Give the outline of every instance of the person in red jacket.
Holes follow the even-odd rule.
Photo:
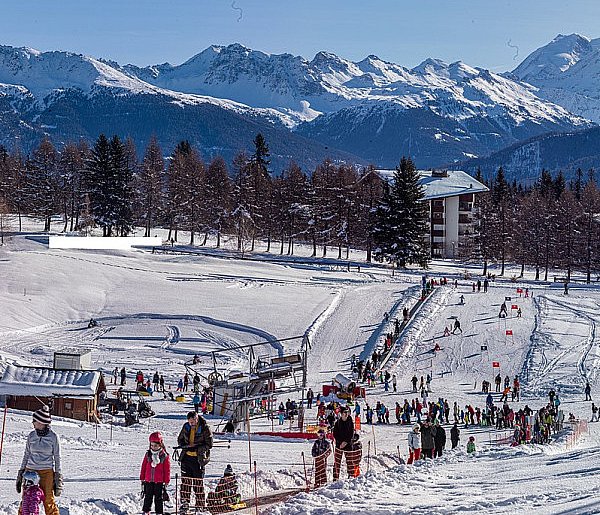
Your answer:
[[[161,432],[153,432],[149,437],[150,446],[143,459],[140,474],[144,496],[143,511],[145,515],[149,515],[153,500],[154,501],[155,511],[158,515],[163,514],[163,494],[165,487],[170,481],[170,456],[166,451]]]

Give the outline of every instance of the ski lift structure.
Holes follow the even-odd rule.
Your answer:
[[[196,354],[193,360],[185,364],[186,369],[193,377],[196,373],[207,382],[212,389],[212,407],[211,414],[233,421],[234,427],[239,428],[246,432],[250,432],[250,420],[254,418],[275,417],[277,398],[302,391],[301,411],[303,409],[307,379],[307,351],[311,348],[307,335],[301,335],[249,344],[234,346],[219,350]],[[219,368],[219,357],[239,352],[241,350],[247,353],[249,366],[247,371],[238,371],[227,374]],[[301,339],[300,351],[287,354],[280,348],[276,357],[260,352],[267,346]],[[199,363],[199,356],[212,358],[213,370],[207,375],[201,374],[194,369],[194,365]],[[303,416],[299,415],[298,423],[301,430],[303,425]],[[257,404],[264,406],[264,410],[254,409]]]

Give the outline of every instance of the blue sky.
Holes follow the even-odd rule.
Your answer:
[[[241,43],[252,48],[270,53],[286,52],[311,58],[320,50],[327,50],[352,60],[359,60],[370,54],[410,67],[431,56],[450,62],[460,60],[469,64],[501,71],[514,68],[528,53],[550,41],[559,33],[567,34],[575,32],[594,38],[600,37],[600,0],[544,0],[395,0],[295,0],[97,0],[3,0],[0,15],[0,44],[34,47],[43,50],[68,50],[127,63],[143,65],[167,62],[177,65],[212,44]]]

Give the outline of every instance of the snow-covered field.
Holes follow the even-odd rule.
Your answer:
[[[217,255],[160,255],[144,251],[118,252],[51,250],[37,234],[18,235],[0,250],[0,370],[8,363],[50,365],[55,350],[65,347],[91,348],[93,364],[108,373],[117,366],[127,368],[129,385],[138,367],[147,374],[159,370],[172,390],[185,370],[182,364],[196,353],[308,334],[313,344],[309,355],[308,383],[316,391],[338,372],[349,373],[351,354],[367,358],[390,328],[383,320],[383,312],[395,313],[416,300],[422,276],[418,271],[394,274],[380,267],[361,266],[361,272],[323,264],[223,259]],[[387,366],[398,378],[398,393],[384,392],[380,385],[368,390],[368,402],[384,401],[393,410],[394,403],[412,399],[410,377],[433,371],[433,396],[482,407],[481,381],[493,379],[492,361],[500,362],[502,376],[520,375],[523,389],[521,406],[541,407],[551,386],[558,390],[564,411],[588,419],[591,403],[582,401],[585,381],[589,379],[594,399],[600,394],[600,337],[595,326],[600,317],[600,289],[578,285],[565,297],[561,285],[493,281],[488,293],[473,293],[461,264],[442,262],[434,264],[430,274],[459,278],[459,288],[437,288],[408,325]],[[461,446],[435,461],[405,466],[407,428],[395,424],[372,426],[362,425],[363,446],[372,450],[368,474],[295,496],[284,503],[266,508],[276,514],[441,513],[466,512],[511,513],[524,508],[534,513],[600,513],[598,468],[600,425],[590,424],[590,432],[567,450],[567,430],[547,446],[508,447],[496,441],[507,433],[475,427],[461,430]],[[56,419],[52,425],[61,438],[65,488],[60,500],[61,514],[131,514],[140,512],[138,472],[150,431],[163,430],[170,449],[191,406],[154,397],[150,401],[157,415],[137,426],[99,425]],[[310,442],[253,437],[251,461],[258,461],[258,494],[305,486],[301,452],[310,456]],[[32,415],[9,410],[0,473],[0,514],[16,515],[19,501],[14,485]],[[206,473],[211,484],[230,462],[240,477],[243,498],[253,496],[254,477],[250,472],[247,435],[238,435],[228,447],[215,447]],[[246,369],[248,356],[238,350],[218,359],[221,371]],[[522,309],[523,317],[498,318],[499,306],[507,296]],[[268,355],[298,350],[301,339],[260,347]],[[459,318],[464,333],[443,338],[443,328]],[[468,457],[463,446],[470,434],[476,437],[478,452]],[[534,297],[519,298],[515,288],[528,286]],[[203,357],[201,370],[209,373],[213,361]],[[254,423],[253,429],[271,429],[267,420]],[[90,316],[101,322],[98,328],[86,329]],[[209,422],[215,427],[222,421],[216,417]],[[442,350],[433,353],[436,341]]]

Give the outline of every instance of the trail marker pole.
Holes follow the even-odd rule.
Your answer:
[[[255,460],[253,464],[254,468],[254,480],[255,478],[254,485],[255,505],[256,515],[259,515],[258,492],[257,494],[257,467],[256,462]]]
[[[307,471],[306,465],[305,454],[303,451],[301,454],[302,456],[304,471],[305,480],[306,484],[306,492],[309,492],[310,490],[310,485],[308,480]]]
[[[2,459],[3,443],[5,431],[6,423],[7,408],[7,404],[6,402],[4,408],[2,433],[0,441],[0,464],[2,463]]]

